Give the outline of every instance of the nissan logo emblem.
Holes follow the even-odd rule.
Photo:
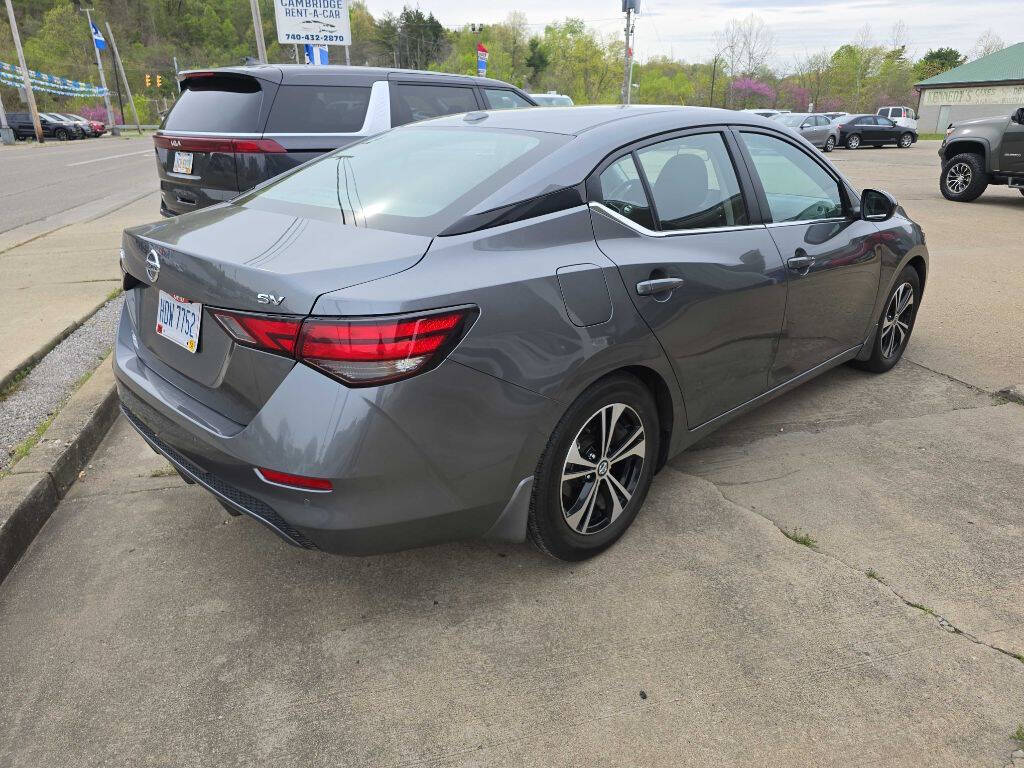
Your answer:
[[[155,249],[150,249],[146,258],[146,272],[151,283],[155,283],[157,281],[159,274],[161,265],[159,256]]]

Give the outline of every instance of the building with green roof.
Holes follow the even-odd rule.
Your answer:
[[[1018,108],[1024,106],[1024,41],[993,53],[917,83],[915,87],[920,92],[918,131],[926,133],[943,132],[949,124],[968,119],[1008,115]]]

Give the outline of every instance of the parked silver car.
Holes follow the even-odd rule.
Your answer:
[[[463,538],[522,541],[528,534],[542,550],[567,561],[590,557],[617,541],[639,513],[655,473],[670,458],[736,416],[847,360],[879,373],[894,367],[907,346],[925,283],[927,256],[922,230],[882,191],[857,192],[828,161],[777,123],[734,111],[676,107],[584,107],[476,112],[407,125],[338,149],[220,205],[125,231],[123,241],[124,301],[113,364],[124,414],[146,440],[188,481],[208,489],[229,511],[258,519],[294,545],[338,552],[376,552]]]
[[[838,127],[825,114],[809,113],[786,113],[776,115],[772,119],[792,130],[796,133],[827,153],[832,151],[838,143]]]

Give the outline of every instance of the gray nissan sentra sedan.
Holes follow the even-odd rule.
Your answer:
[[[324,156],[219,206],[125,231],[122,260],[126,297],[113,360],[124,413],[149,444],[233,513],[253,516],[295,545],[341,553],[377,552],[470,537],[520,541],[528,535],[542,550],[568,561],[592,556],[612,544],[637,517],[656,471],[671,457],[734,417],[843,362],[881,373],[896,364],[907,345],[925,284],[927,256],[923,232],[884,191],[857,192],[812,146],[783,127],[754,115],[701,108],[595,107],[467,113],[398,128]]]

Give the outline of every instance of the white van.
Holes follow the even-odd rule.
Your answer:
[[[902,106],[890,106],[877,109],[876,115],[886,117],[894,121],[898,126],[911,129],[917,131],[917,116],[914,110],[908,107]]]

